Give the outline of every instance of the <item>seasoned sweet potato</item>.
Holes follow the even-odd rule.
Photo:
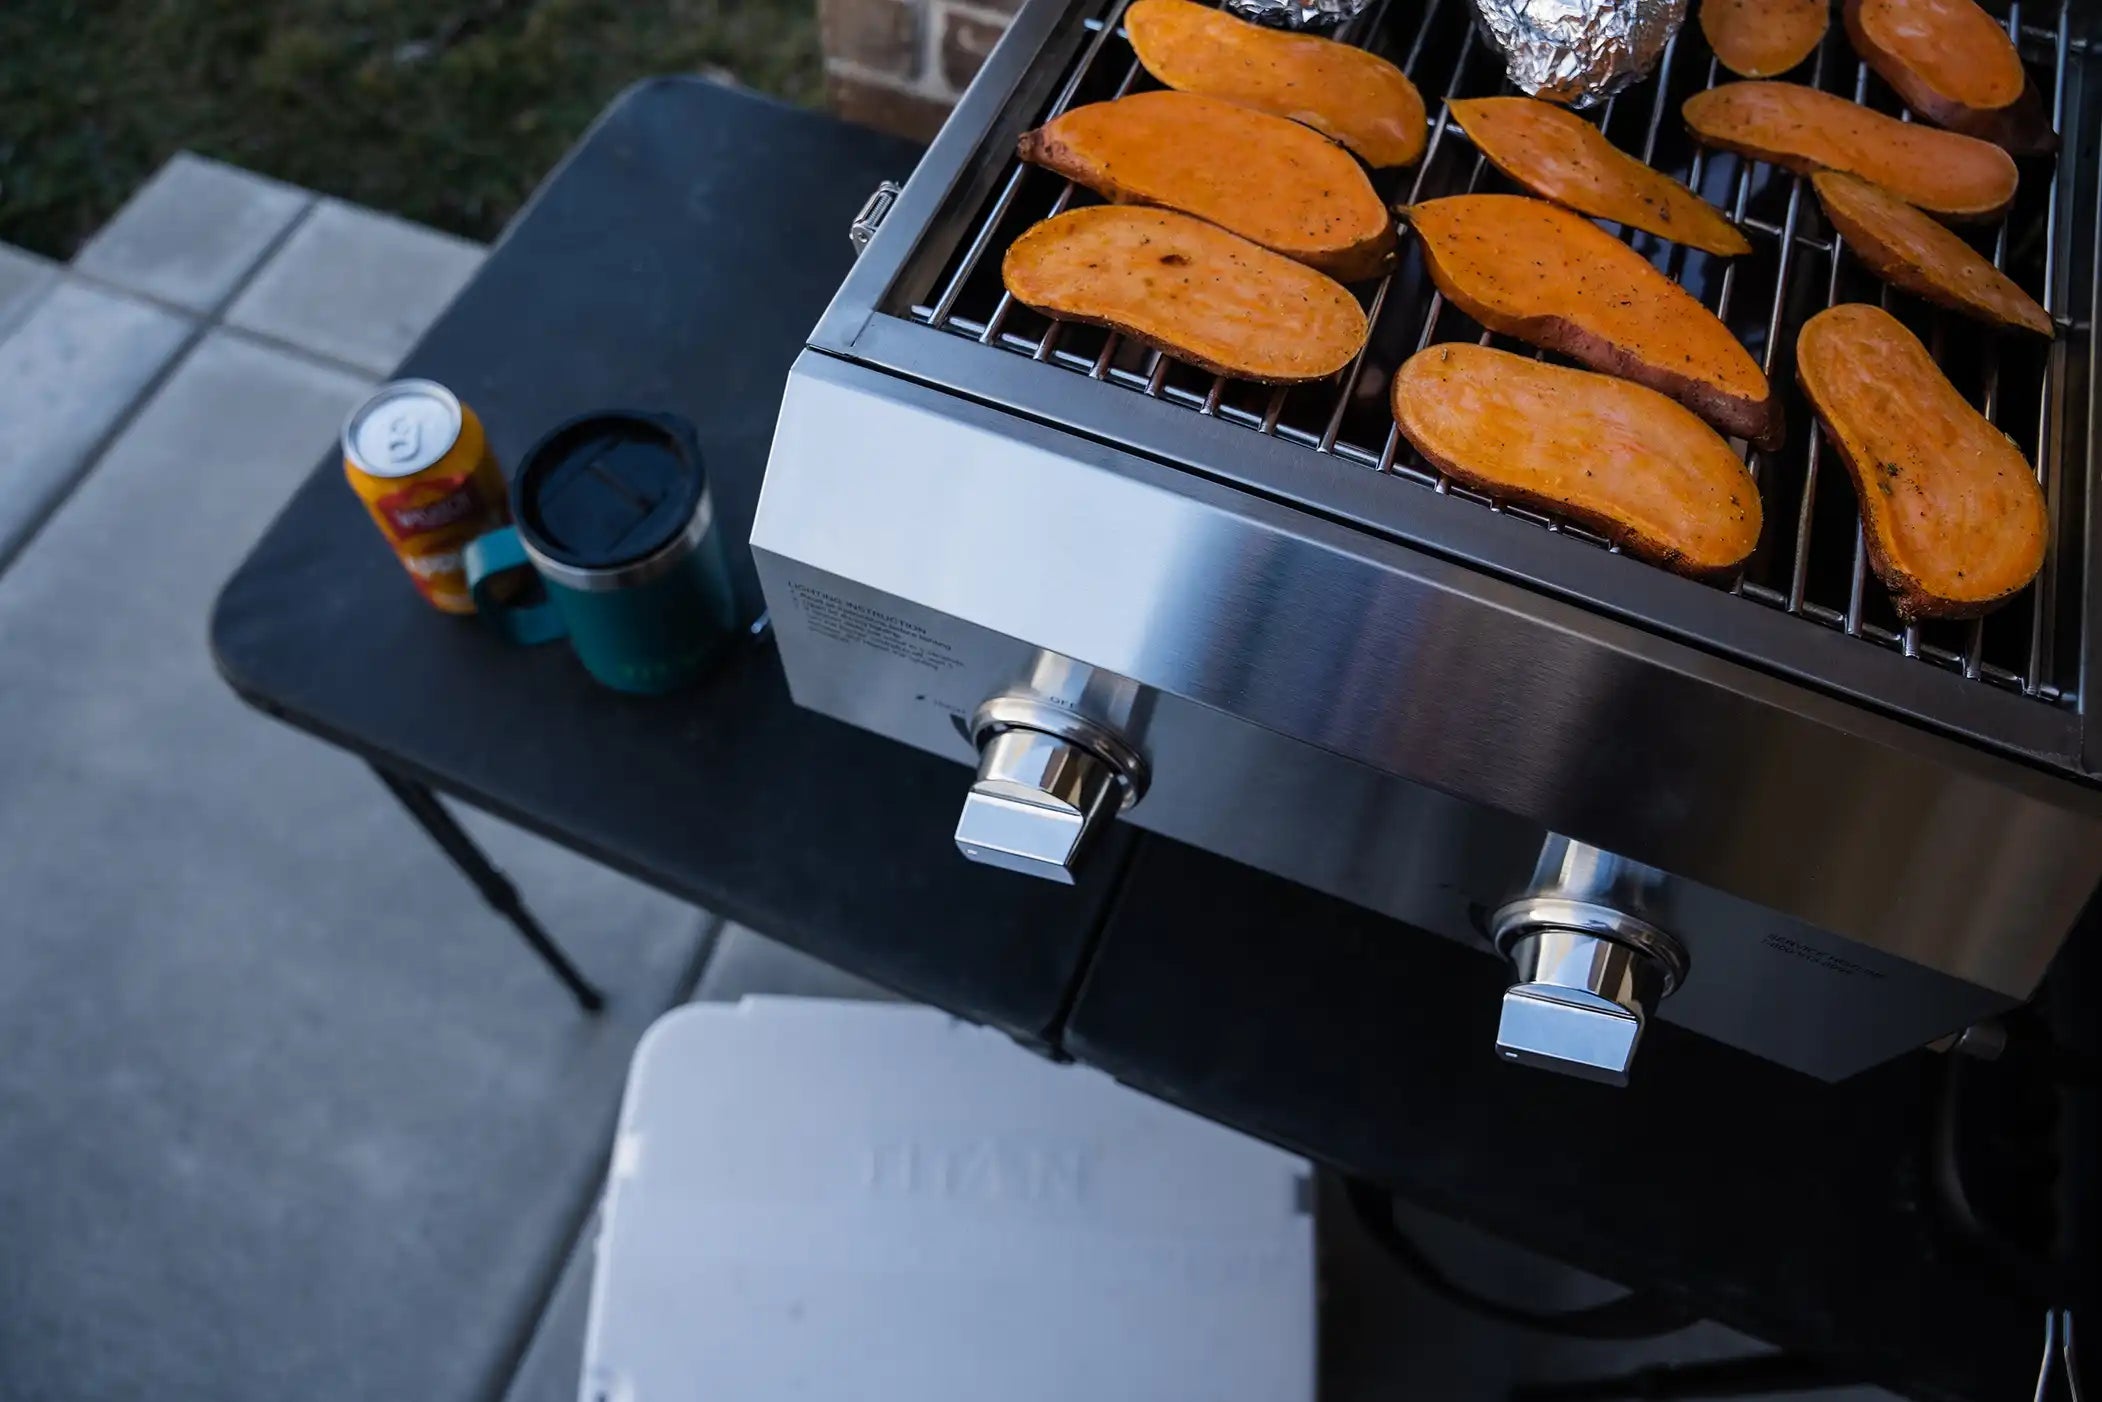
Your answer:
[[[1401,70],[1362,49],[1323,38],[1260,27],[1191,0],[1134,0],[1125,13],[1125,27],[1140,61],[1153,76],[1171,88],[1213,96],[1305,124],[1342,143],[1374,167],[1407,166],[1420,159],[1426,144],[1425,106],[1416,88]]]
[[[1855,51],[1890,85],[1914,112],[1938,125],[1994,143],[2019,154],[2049,151],[2057,140],[2017,49],[2003,27],[1972,0],[1845,0],[1844,24]]]
[[[2031,468],[2014,445],[1951,386],[1915,336],[1880,307],[1844,303],[1813,316],[1798,335],[1797,372],[1801,386],[1855,484],[1869,557],[1904,620],[1984,614],[2026,586],[2042,567],[2047,527],[2046,505]]]
[[[1723,67],[1745,78],[1774,77],[1796,67],[1813,53],[1829,27],[1828,0],[1701,0],[1698,19],[1704,36]]]
[[[1692,413],[1653,390],[1592,372],[1555,366],[1469,343],[1430,346],[1403,364],[1392,385],[1392,408],[1402,432],[1428,461],[1460,482],[1504,499],[1549,510],[1591,527],[1643,559],[1692,576],[1725,573],[1742,564],[1757,544],[1763,515],[1756,484],[1726,442]]]
[[[1019,156],[1118,201],[1180,209],[1345,281],[1376,276],[1390,264],[1396,240],[1394,219],[1357,162],[1342,148],[1301,124],[1211,97],[1169,90],[1149,92],[1073,109],[1019,139]]]
[[[1215,373],[1270,383],[1294,383],[1325,378],[1346,366],[1366,342],[1367,318],[1347,290],[1324,275],[1196,218],[1172,211],[1128,206],[1094,206],[1066,212],[1029,228],[1010,246],[1001,266],[1005,286],[1020,303],[1054,316],[1104,326]]]
[[[1805,175],[1819,169],[1838,169],[1870,180],[1910,203],[1950,220],[1982,220],[2000,215],[2013,200],[2018,175],[2009,154],[1988,142],[1887,117],[1829,93],[1777,81],[1725,84],[1689,97],[1681,111],[1692,134],[1705,144],[1776,164]]]
[[[1431,277],[1448,299],[1488,329],[1514,336],[1663,392],[1730,434],[1771,443],[1780,435],[1779,406],[1761,370],[1729,330],[1703,305],[1624,243],[1577,215],[1538,200],[1508,195],[1462,195],[1412,206],[1407,215],[1422,244]]]
[[[1853,253],[1881,278],[1899,288],[1992,325],[2019,328],[2050,338],[2056,329],[2048,312],[1961,238],[1922,213],[1860,178],[1839,172],[1819,172],[1811,180],[1829,219]]]
[[[1528,96],[1448,100],[1449,111],[1481,153],[1506,176],[1544,198],[1584,214],[1606,219],[1723,256],[1750,253],[1751,245],[1723,215],[1688,188],[1627,155],[1605,138],[1595,126],[1564,108]]]

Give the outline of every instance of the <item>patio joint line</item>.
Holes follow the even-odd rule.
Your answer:
[[[48,505],[11,550],[0,551],[0,581],[4,579],[17,560],[36,543],[50,523],[94,473],[115,444],[211,331],[224,328],[220,318],[257,275],[274,259],[295,230],[302,226],[321,201],[310,191],[307,205],[280,230],[222,300],[204,315],[96,277],[74,271],[70,264],[59,266],[47,288],[34,296],[39,303],[64,279],[71,278],[97,290],[123,296],[178,317],[188,328],[175,350],[89,448],[84,464],[59,496]],[[11,319],[7,335],[22,323],[22,318]],[[361,369],[354,372],[362,379],[370,379],[370,373]]]

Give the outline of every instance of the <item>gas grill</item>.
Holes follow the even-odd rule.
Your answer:
[[[1993,335],[1881,286],[1845,251],[1802,177],[1692,144],[1676,114],[1687,95],[1727,78],[1689,24],[1648,80],[1589,113],[1620,147],[1693,186],[1740,223],[1755,251],[1729,261],[1627,230],[1628,241],[1717,312],[1785,392],[1787,440],[1772,452],[1738,444],[1764,498],[1765,537],[1739,578],[1695,583],[1635,561],[1581,526],[1463,489],[1421,460],[1393,426],[1386,389],[1400,362],[1430,343],[1491,337],[1435,292],[1409,239],[1391,276],[1359,287],[1373,330],[1357,362],[1331,381],[1279,389],[1208,374],[1103,330],[1047,319],[1006,296],[999,258],[1022,229],[1093,195],[1014,159],[1015,138],[1067,107],[1153,86],[1119,28],[1124,0],[1031,0],[901,194],[882,193],[861,224],[875,234],[791,373],[753,540],[792,690],[801,704],[972,765],[957,841],[972,858],[1059,880],[1115,816],[1502,954],[1516,966],[1497,1045],[1507,1059],[1623,1080],[1646,1018],[1658,1015],[1809,1073],[1835,1079],[1988,1018],[2030,996],[2102,875],[2102,758],[2083,701],[2095,688],[2089,569],[2098,178],[2084,17],[2012,6],[2004,14],[2063,137],[2058,158],[2025,163],[2016,205],[1978,244],[2054,314],[2056,341]],[[2032,461],[2051,507],[2048,559],[2035,585],[1984,621],[1903,625],[1868,567],[1851,485],[1792,384],[1795,332],[1816,311],[1839,301],[1879,301],[1917,331],[1954,382]],[[1429,150],[1414,169],[1374,173],[1392,204],[1508,185],[1473,149],[1438,99],[1509,91],[1463,0],[1384,0],[1341,32],[1406,68],[1432,108]],[[1852,54],[1837,23],[1798,79],[1895,114],[1897,100]]]

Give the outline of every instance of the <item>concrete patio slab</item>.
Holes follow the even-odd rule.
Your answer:
[[[612,1002],[605,1016],[586,1018],[355,760],[251,712],[213,674],[202,631],[216,587],[321,453],[368,381],[226,333],[212,333],[183,361],[0,583],[0,749],[0,882],[10,914],[0,1005],[0,1163],[0,1397],[130,1399],[457,1398],[496,1395],[599,1181],[630,1051],[642,1028],[688,989],[702,922],[692,910],[497,822],[465,819]]]
[[[170,159],[75,257],[73,268],[91,277],[201,315],[218,310],[314,199],[309,192],[185,152]]]
[[[479,246],[384,214],[325,199],[226,312],[225,322],[385,377],[479,266],[485,251]]]
[[[591,1287],[601,1215],[595,1210],[578,1234],[530,1342],[502,1396],[502,1402],[578,1402],[585,1347]]]
[[[67,279],[55,286],[0,336],[0,453],[0,569],[18,551],[87,468],[94,452],[193,335],[193,325],[175,314],[127,296]]]
[[[29,308],[37,294],[48,286],[54,276],[54,267],[42,259],[10,245],[0,244],[0,336],[4,334]]]

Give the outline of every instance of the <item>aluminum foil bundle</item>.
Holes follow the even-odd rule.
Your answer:
[[[1329,34],[1367,8],[1372,0],[1223,0],[1224,9],[1240,18],[1269,27]]]
[[[1687,0],[1472,0],[1487,33],[1506,58],[1511,81],[1524,92],[1580,108],[1590,106],[1639,81],[1649,72],[1685,18]]]

